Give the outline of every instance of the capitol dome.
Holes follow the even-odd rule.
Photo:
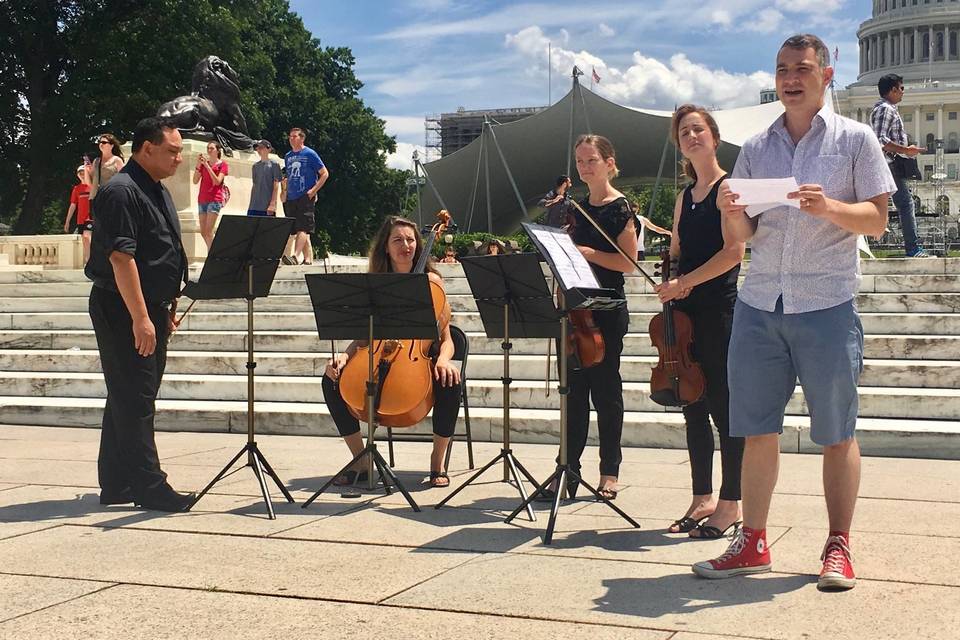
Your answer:
[[[897,73],[908,81],[933,80],[960,80],[960,0],[873,0],[872,17],[861,24],[858,33],[860,60],[857,85],[875,85],[879,78],[888,73]]]

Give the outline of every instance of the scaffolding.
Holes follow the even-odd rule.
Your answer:
[[[525,107],[494,109],[468,110],[460,106],[456,112],[429,115],[425,117],[425,161],[429,162],[451,154],[467,145],[482,134],[485,121],[501,124],[517,121],[546,109],[546,107]]]

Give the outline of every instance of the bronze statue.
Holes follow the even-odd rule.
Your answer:
[[[239,107],[239,96],[238,75],[226,61],[211,55],[200,60],[194,69],[192,80],[192,94],[181,96],[161,105],[157,112],[158,116],[172,118],[181,132],[205,139],[216,138],[225,149],[251,150],[254,142],[248,135],[245,119]]]

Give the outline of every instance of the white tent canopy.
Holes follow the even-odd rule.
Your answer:
[[[659,177],[674,179],[673,154],[668,141],[671,113],[622,107],[584,88],[575,79],[571,91],[548,109],[518,121],[502,124],[491,122],[484,126],[482,135],[457,152],[417,168],[427,175],[429,183],[421,195],[423,223],[429,223],[432,213],[442,208],[448,209],[462,231],[486,231],[499,234],[513,233],[521,222],[540,213],[535,204],[553,185],[558,175],[567,174],[576,179],[571,143],[579,134],[590,133],[604,135],[615,144],[621,176],[616,183],[621,186],[653,182]],[[767,128],[783,111],[782,104],[776,103],[713,112],[721,132],[722,143],[718,155],[721,165],[730,170],[745,139]]]

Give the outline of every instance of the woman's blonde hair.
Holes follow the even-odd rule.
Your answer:
[[[679,138],[679,131],[682,119],[688,115],[694,113],[701,115],[710,130],[714,140],[714,152],[716,152],[721,140],[718,126],[715,120],[706,108],[691,104],[684,104],[677,109],[673,116],[671,124],[671,139],[678,150],[680,149]],[[691,161],[685,158],[681,161],[682,173],[693,181],[697,180],[696,172]]]
[[[603,160],[605,161],[612,158],[614,162],[614,166],[607,177],[610,179],[616,178],[620,173],[619,169],[616,165],[616,152],[610,140],[603,136],[594,134],[584,134],[577,139],[574,145],[574,151],[583,144],[589,144],[595,147]]]
[[[387,249],[391,234],[396,227],[408,227],[413,230],[416,238],[416,248],[413,260],[415,266],[424,251],[424,243],[417,224],[411,220],[400,216],[393,215],[386,218],[371,242],[368,254],[368,272],[373,273],[388,273],[393,271]],[[427,261],[425,268],[426,272],[439,273],[433,265],[432,255]]]

